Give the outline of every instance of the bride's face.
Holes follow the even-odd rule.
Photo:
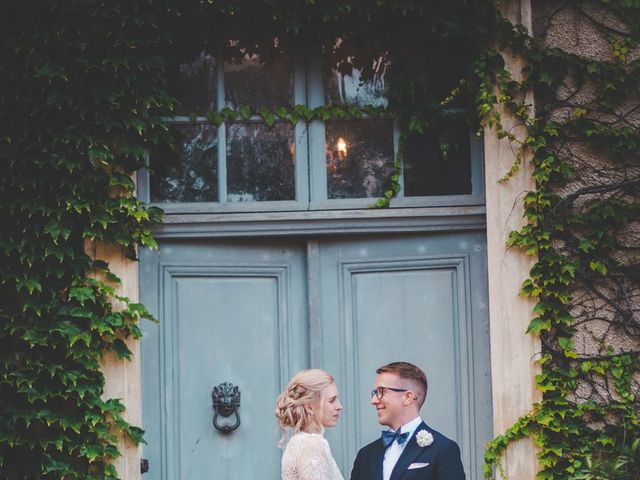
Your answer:
[[[324,388],[324,389],[321,393],[320,404],[321,422],[323,427],[332,427],[336,425],[339,419],[339,416],[342,406],[339,400],[337,387],[333,383]]]

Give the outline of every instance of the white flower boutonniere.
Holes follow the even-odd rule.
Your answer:
[[[417,444],[421,447],[426,447],[432,444],[434,440],[433,435],[429,432],[423,429],[418,432],[417,431],[416,438]]]

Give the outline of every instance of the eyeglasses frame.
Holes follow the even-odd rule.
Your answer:
[[[379,386],[371,391],[371,399],[375,396],[378,400],[382,400],[385,394],[384,390],[390,390],[396,392],[401,393],[409,391],[413,392],[409,389],[403,389],[391,387],[383,386]],[[413,400],[417,400],[417,396],[413,393]]]

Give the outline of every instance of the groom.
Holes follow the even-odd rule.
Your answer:
[[[455,442],[427,426],[419,416],[419,411],[425,400],[427,389],[427,380],[425,374],[415,365],[405,362],[394,362],[379,368],[370,404],[376,408],[379,423],[392,429],[383,433],[381,437],[358,451],[351,474],[351,480],[464,480],[465,476],[458,446]]]

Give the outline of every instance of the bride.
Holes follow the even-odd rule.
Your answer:
[[[276,402],[275,414],[278,419],[282,435],[279,445],[281,447],[286,428],[294,432],[283,453],[281,470],[282,480],[344,480],[333,457],[328,443],[323,435],[325,427],[332,427],[337,424],[342,406],[338,398],[338,393],[332,376],[319,368],[299,371],[290,381],[285,391],[280,394]]]

